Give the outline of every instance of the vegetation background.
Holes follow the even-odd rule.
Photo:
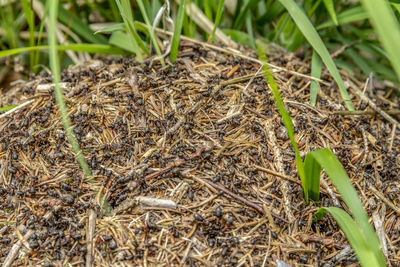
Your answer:
[[[400,60],[395,61],[395,56],[399,54],[397,47],[400,42],[400,29],[398,21],[400,6],[399,1],[393,0],[364,1],[350,0],[309,0],[297,1],[259,0],[203,0],[169,1],[170,10],[164,12],[163,18],[153,25],[157,15],[165,2],[161,0],[138,1],[114,0],[64,0],[59,2],[57,22],[57,40],[64,52],[60,53],[61,70],[71,64],[78,64],[96,55],[113,54],[124,56],[134,53],[140,60],[143,54],[150,54],[152,49],[159,53],[159,47],[166,48],[139,22],[173,31],[174,23],[182,25],[181,33],[189,37],[211,42],[216,40],[221,42],[221,34],[211,34],[214,24],[227,36],[237,43],[255,48],[255,39],[261,38],[267,42],[276,43],[306,60],[311,60],[315,46],[310,34],[301,29],[302,21],[289,12],[290,5],[297,4],[312,23],[310,31],[315,29],[340,70],[344,70],[357,77],[373,75],[385,85],[399,85]],[[47,44],[47,28],[48,0],[1,0],[0,5],[0,17],[1,77],[5,78],[7,73],[14,72],[27,76],[31,73],[43,72],[49,66],[48,53],[45,49]],[[139,50],[129,36],[130,28],[121,23],[130,18],[135,21],[134,30],[137,34]],[[181,17],[177,19],[179,2],[186,4]],[[131,14],[120,13],[119,6],[124,10],[129,6],[133,9]],[[18,55],[13,57],[4,57],[12,54]],[[319,65],[315,57],[314,65]]]

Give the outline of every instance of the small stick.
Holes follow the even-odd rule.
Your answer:
[[[399,208],[396,206],[380,192],[372,185],[370,185],[370,188],[373,193],[385,203],[398,214],[400,215],[400,208]]]
[[[19,251],[22,246],[22,242],[20,239],[18,242],[13,245],[2,266],[3,267],[10,267],[17,256],[17,255]],[[24,240],[28,240],[32,235],[34,232],[34,230],[30,229],[23,237]]]
[[[350,82],[352,91],[356,94],[363,100],[367,102],[368,102],[369,106],[385,118],[386,120],[395,125],[400,129],[400,123],[397,121],[387,113],[381,109],[370,99],[357,88],[354,84],[351,83]]]
[[[346,110],[334,111],[333,112],[334,115],[376,115],[378,112],[374,110],[366,109],[368,110],[358,110],[350,111]],[[398,109],[392,109],[388,110],[381,110],[387,113],[389,115],[400,115],[400,110]]]
[[[177,208],[177,204],[172,200],[166,199],[161,199],[150,197],[143,197],[141,196],[136,198],[136,202],[137,200],[140,204],[152,207],[167,208],[171,209],[175,209]]]
[[[244,106],[244,108],[253,113],[264,119],[268,119],[268,117],[255,110],[248,107]]]
[[[153,179],[158,177],[174,168],[179,166],[183,164],[185,162],[182,160],[180,161],[178,161],[169,166],[166,167],[156,172],[150,174],[144,177],[146,178],[143,179],[148,180]]]
[[[94,232],[95,234],[96,220],[97,215],[96,212],[92,209],[90,209],[89,212],[88,224],[87,243],[86,265],[86,267],[90,267],[93,266],[93,248],[94,248],[93,244]]]
[[[212,182],[210,180],[203,178],[199,178],[202,180],[206,183],[219,190],[222,191],[235,199],[254,209],[260,213],[264,215],[266,215],[265,211],[264,210],[261,206],[242,197],[232,192],[223,186]],[[271,215],[276,218],[286,223],[290,223],[287,220],[276,214],[272,212],[271,211]]]
[[[391,136],[390,136],[388,148],[388,152],[392,152],[393,142],[395,138],[396,125],[393,125],[392,128]]]

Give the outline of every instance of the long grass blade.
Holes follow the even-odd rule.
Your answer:
[[[218,26],[221,19],[224,7],[225,0],[219,0],[216,16],[213,29],[211,34],[208,40],[208,42],[212,43],[214,38],[215,32]]]
[[[325,6],[331,18],[335,25],[338,25],[338,22],[333,1],[334,0],[323,0]]]
[[[329,149],[325,148],[310,152],[306,155],[304,167],[307,181],[310,190],[309,194],[312,199],[318,201],[319,197],[320,171],[322,167],[337,189],[346,205],[349,209],[362,232],[365,237],[368,238],[369,245],[380,265],[370,265],[373,266],[385,266],[385,262],[384,257],[380,248],[380,243],[372,227],[368,221],[368,216],[364,209],[356,191],[351,183],[349,178],[341,163]]]
[[[368,18],[368,14],[362,6],[357,6],[350,8],[343,11],[337,15],[337,25],[341,25],[346,24],[357,21],[366,19]],[[332,20],[321,24],[316,27],[317,30],[323,29],[329,27],[336,26],[336,25]]]
[[[25,14],[26,20],[28,24],[29,30],[29,46],[34,46],[35,44],[35,39],[34,35],[35,27],[34,17],[34,13],[29,3],[28,4],[28,0],[21,0],[21,2],[24,14]],[[35,57],[34,51],[31,51],[29,56],[30,70],[33,71],[34,67],[34,55]]]
[[[147,49],[144,45],[137,33],[134,26],[133,21],[133,16],[132,14],[130,2],[126,0],[115,0],[122,17],[127,29],[128,29],[129,37],[132,44],[133,49],[136,56],[139,61],[143,60],[141,49],[147,54],[149,54],[148,50]]]
[[[76,158],[82,169],[89,183],[94,183],[94,181],[90,168],[85,159],[83,155],[78,142],[74,134],[73,130],[71,126],[71,122],[69,117],[67,107],[65,103],[63,94],[61,89],[59,85],[60,81],[60,68],[58,55],[57,51],[56,28],[57,22],[58,0],[50,0],[49,13],[48,36],[49,49],[50,67],[52,71],[52,75],[53,81],[55,85],[55,96],[58,108],[60,112],[61,118],[68,140],[71,145]],[[107,201],[104,201],[103,208],[105,212],[109,214],[111,213],[111,209]]]
[[[356,224],[350,216],[343,210],[339,208],[333,207],[323,207],[318,210],[316,214],[317,217],[323,217],[325,212],[329,212],[335,219],[346,236],[349,242],[356,254],[361,266],[379,267],[380,266],[382,267],[386,265],[378,260],[375,254],[370,245],[371,241],[368,237],[364,235],[358,224]]]
[[[299,175],[302,182],[303,189],[305,197],[307,204],[309,201],[309,191],[307,190],[308,186],[304,170],[303,162],[296,142],[294,137],[294,133],[293,124],[290,116],[286,110],[284,106],[283,102],[281,98],[279,89],[268,67],[267,62],[267,57],[264,51],[264,47],[263,43],[258,40],[257,45],[257,53],[258,57],[262,64],[262,67],[264,71],[266,79],[273,95],[275,103],[283,120],[285,126],[287,130],[289,138],[295,152],[297,171]]]
[[[348,110],[354,110],[354,107],[347,92],[342,79],[338,70],[328,51],[320,37],[312,24],[308,18],[305,14],[300,8],[295,1],[291,0],[279,0],[281,4],[285,6],[290,15],[295,22],[297,26],[314,49],[319,55],[330,73],[338,85],[340,93],[345,104]]]
[[[119,48],[108,45],[94,44],[88,44],[82,43],[80,44],[57,45],[57,49],[61,51],[69,50],[79,52],[97,53],[102,54],[115,54],[113,55],[123,54],[123,50],[119,49]],[[0,58],[8,56],[14,55],[25,52],[34,51],[41,51],[48,50],[49,46],[42,45],[44,46],[39,46],[27,47],[12,49],[0,51]]]
[[[371,21],[380,39],[383,46],[389,55],[389,59],[399,79],[400,79],[400,51],[399,47],[400,41],[400,27],[399,22],[394,15],[393,11],[390,7],[388,2],[384,0],[361,0],[362,3],[369,15]]]
[[[177,59],[178,50],[179,46],[180,36],[182,28],[183,19],[185,14],[185,8],[186,0],[181,0],[179,6],[178,13],[176,21],[172,40],[170,56],[170,61],[173,62]]]
[[[91,171],[83,156],[76,138],[73,132],[71,127],[71,123],[68,114],[67,107],[64,101],[62,91],[59,85],[60,79],[60,71],[58,55],[57,50],[56,31],[58,0],[53,0],[50,5],[49,22],[49,27],[48,34],[50,65],[52,71],[52,75],[53,81],[55,85],[55,95],[57,103],[61,116],[62,121],[69,141],[71,145],[79,163],[82,169],[87,177],[92,177]]]

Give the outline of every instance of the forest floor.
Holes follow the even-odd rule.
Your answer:
[[[158,61],[149,59],[142,64],[130,59],[106,59],[72,67],[62,73],[62,84],[75,134],[93,174],[94,182],[88,182],[76,160],[60,120],[50,76],[37,76],[29,81],[15,84],[0,98],[0,106],[19,104],[17,108],[0,115],[0,261],[6,266],[85,266],[176,266],[180,265],[203,266],[358,266],[358,261],[337,223],[328,215],[322,221],[314,222],[313,215],[320,206],[336,206],[346,208],[329,179],[322,172],[321,185],[321,202],[306,204],[296,171],[295,158],[287,133],[254,53],[246,51],[238,52],[216,46],[182,41],[177,61],[171,66],[162,67]],[[354,104],[362,114],[355,117],[344,110],[337,88],[327,72],[323,72],[316,107],[309,106],[310,63],[272,46],[269,61],[284,102],[293,120],[298,145],[303,156],[309,151],[329,147],[343,164],[381,240],[388,266],[399,266],[400,258],[400,130],[372,109],[369,103],[360,99],[365,84],[342,73]],[[379,111],[386,110],[396,119],[397,99],[393,98],[393,91],[374,90],[374,95],[368,95]],[[107,212],[101,209],[105,198],[112,208]]]

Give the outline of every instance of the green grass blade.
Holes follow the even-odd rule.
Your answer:
[[[19,105],[8,105],[10,106],[0,107],[0,112],[6,112],[13,109],[14,108],[18,106]]]
[[[324,215],[324,213],[329,212],[335,219],[346,236],[349,242],[357,256],[357,257],[360,262],[361,266],[368,266],[373,267],[386,266],[384,262],[379,261],[375,254],[370,245],[371,243],[370,239],[364,235],[360,228],[347,213],[343,210],[339,208],[333,207],[325,207],[319,209],[316,214],[316,216],[320,217]]]
[[[119,48],[108,45],[94,44],[86,44],[82,43],[80,44],[57,45],[57,49],[61,51],[69,50],[79,52],[97,53],[102,54],[114,54],[116,55],[123,54],[123,50],[119,49]],[[14,55],[25,52],[34,51],[39,51],[48,50],[50,46],[35,46],[31,47],[26,47],[6,50],[0,51],[0,58],[8,56]]]
[[[351,183],[349,178],[345,170],[340,162],[332,152],[329,149],[325,148],[310,152],[306,155],[305,164],[305,172],[307,176],[307,181],[311,184],[310,189],[314,191],[308,194],[313,197],[319,196],[319,186],[315,186],[320,182],[320,176],[317,172],[318,168],[318,165],[322,167],[337,189],[346,205],[350,210],[355,220],[359,226],[363,234],[368,238],[371,249],[374,253],[378,261],[382,265],[372,265],[375,266],[384,266],[385,261],[381,250],[380,249],[380,243],[373,228],[368,221],[368,216],[364,209],[356,191]]]
[[[214,38],[215,32],[219,24],[220,20],[221,19],[224,7],[225,0],[219,0],[216,16],[213,29],[211,34],[208,40],[208,42],[212,43]]]
[[[362,6],[356,6],[345,10],[337,15],[337,25],[341,25],[346,24],[357,21],[366,19],[368,18],[368,14],[367,13]],[[334,22],[332,21],[328,21],[324,23],[317,26],[317,30],[323,29],[329,27],[336,26]]]
[[[312,57],[311,76],[316,78],[320,78],[322,70],[322,63],[321,59],[315,51],[313,51]],[[314,80],[313,79],[310,83],[310,104],[315,107],[318,91],[320,87],[318,82]]]
[[[165,63],[161,53],[161,51],[158,44],[154,33],[152,29],[152,24],[149,19],[147,14],[146,9],[144,5],[142,0],[137,0],[137,2],[141,11],[143,17],[147,26],[150,37],[155,48],[156,52],[159,57],[162,66],[165,66]]]
[[[62,121],[69,141],[77,158],[77,160],[81,166],[82,169],[87,177],[91,177],[91,171],[83,156],[76,138],[72,130],[71,125],[70,119],[68,115],[67,107],[64,101],[62,91],[59,85],[60,80],[59,57],[58,59],[57,47],[56,32],[58,0],[53,0],[50,4],[48,37],[49,47],[50,66],[51,68],[53,81],[55,85],[55,95],[57,103],[61,116]]]
[[[285,6],[290,15],[295,22],[297,26],[314,49],[319,55],[330,73],[338,85],[340,93],[345,104],[348,110],[354,110],[354,107],[347,92],[342,79],[338,70],[328,51],[320,37],[312,24],[308,18],[305,14],[296,3],[295,1],[291,0],[279,0],[281,4]]]
[[[120,31],[115,31],[111,36],[109,42],[110,44],[121,48],[132,53],[135,53],[135,48],[131,42],[130,39],[129,35],[125,33]]]
[[[61,89],[59,85],[60,81],[60,68],[58,54],[57,49],[56,28],[57,22],[58,0],[51,0],[49,7],[49,14],[48,35],[49,51],[50,67],[52,71],[52,75],[53,81],[55,85],[55,96],[57,105],[60,112],[61,119],[69,142],[71,144],[72,148],[77,160],[81,167],[85,175],[88,182],[93,183],[94,181],[90,168],[85,159],[83,155],[78,142],[74,134],[70,119],[68,113],[67,107],[64,101],[64,97]],[[110,215],[111,209],[107,201],[104,201],[103,207],[105,212]]]
[[[384,0],[361,0],[362,3],[369,15],[372,23],[380,39],[383,46],[389,55],[389,59],[399,79],[400,79],[400,51],[399,47],[400,41],[400,27],[399,22],[396,18],[388,2]]]
[[[284,106],[283,102],[281,98],[279,89],[268,67],[267,62],[267,57],[264,51],[264,47],[263,43],[258,41],[257,44],[257,54],[262,64],[262,67],[264,71],[266,79],[274,97],[275,103],[283,120],[285,126],[287,130],[289,138],[295,152],[297,170],[301,180],[306,201],[308,204],[308,187],[305,174],[303,163],[297,144],[294,137],[294,131],[292,121],[290,116],[286,110]]]
[[[244,6],[241,10],[239,14],[239,15],[234,22],[233,29],[237,29],[238,30],[242,29],[245,22],[246,17],[248,17],[248,12],[255,7],[259,0],[249,0],[246,2],[245,0],[245,4]]]
[[[149,54],[149,53],[147,49],[143,44],[135,29],[133,22],[133,16],[130,3],[129,0],[115,0],[122,17],[125,25],[128,30],[130,41],[131,41],[134,52],[139,61],[143,60],[141,49],[147,54]]]
[[[180,35],[181,33],[183,20],[185,13],[185,8],[186,0],[181,0],[179,6],[178,13],[175,25],[174,30],[171,47],[170,57],[170,61],[173,62],[177,59],[178,50],[179,46]]]
[[[253,29],[252,20],[251,16],[247,16],[246,19],[246,27],[249,37],[251,43],[251,47],[254,48],[255,48],[255,44],[254,37]]]
[[[28,0],[22,0],[21,2],[24,14],[25,14],[26,20],[28,24],[29,30],[29,46],[34,46],[35,44],[34,29],[35,31],[34,13],[29,3],[28,4]],[[29,57],[30,69],[32,72],[34,68],[33,65],[35,61],[34,58],[35,56],[34,51],[31,51]]]
[[[338,25],[338,22],[333,1],[334,0],[323,0],[325,6],[327,10],[335,25]]]

